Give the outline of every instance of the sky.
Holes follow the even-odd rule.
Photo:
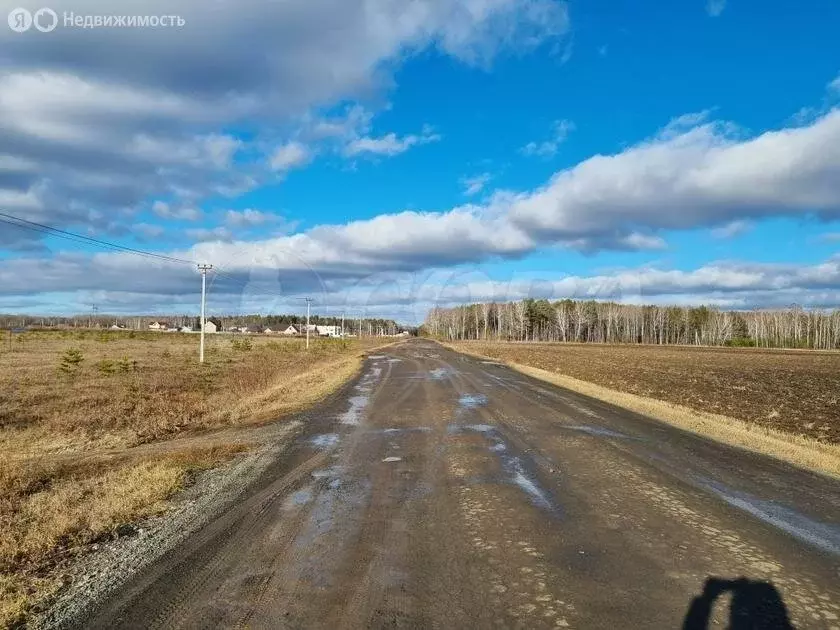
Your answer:
[[[149,258],[0,223],[0,312],[59,314],[88,312],[95,303],[100,313],[198,313],[200,290],[197,262],[215,265],[208,277],[210,314],[300,312],[308,295],[322,315],[383,316],[418,324],[431,306],[531,298],[611,299],[629,303],[706,304],[725,308],[840,308],[840,3],[827,0],[681,0],[259,0],[123,0],[51,0],[57,26],[19,32],[0,22],[0,213],[175,259]],[[3,16],[22,8],[34,15],[44,4],[0,0]],[[154,16],[158,26],[121,26],[121,16]],[[51,26],[49,13],[35,24]]]

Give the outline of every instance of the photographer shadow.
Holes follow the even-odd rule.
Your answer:
[[[682,630],[706,630],[710,627],[713,609],[716,600],[725,593],[729,592],[732,596],[729,614],[728,629],[733,630],[793,630],[786,607],[778,590],[770,582],[754,581],[743,577],[732,580],[711,577],[706,580],[702,594],[694,598],[687,612],[682,626]]]

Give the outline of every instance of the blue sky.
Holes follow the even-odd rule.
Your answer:
[[[0,45],[0,199],[5,213],[130,246],[220,266],[211,312],[298,310],[296,297],[314,292],[324,313],[347,309],[419,321],[434,303],[526,297],[593,297],[657,303],[710,303],[726,308],[774,307],[795,303],[822,308],[840,307],[840,72],[840,3],[812,0],[792,4],[746,0],[636,1],[485,0],[259,2],[205,4],[188,1],[141,3],[131,0],[118,14],[180,14],[185,27],[167,29],[1,32]],[[196,271],[48,237],[3,224],[0,239],[0,311],[73,312],[96,300],[112,312],[193,312],[196,308]],[[86,15],[116,15],[111,3],[67,0],[52,8]]]

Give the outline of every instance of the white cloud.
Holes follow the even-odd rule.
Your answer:
[[[840,95],[840,73],[838,76],[828,83],[827,88],[828,92],[836,95]]]
[[[166,230],[162,226],[144,223],[140,223],[132,226],[132,231],[144,238],[153,239],[158,238],[164,234]]]
[[[709,16],[713,17],[717,17],[721,15],[725,8],[728,0],[707,0],[706,9]]]
[[[475,176],[462,178],[460,182],[464,189],[464,195],[468,196],[472,196],[482,191],[492,178],[490,173],[485,172]]]
[[[526,297],[556,299],[609,299],[632,304],[705,304],[731,308],[782,307],[795,303],[810,307],[840,308],[840,258],[835,257],[814,265],[716,262],[691,270],[675,270],[646,266],[598,275],[569,276],[518,274],[506,281],[492,280],[481,266],[416,273],[381,271],[348,274],[339,268],[317,272],[290,255],[283,257],[276,250],[272,256],[255,260],[212,258],[226,273],[214,279],[209,304],[211,313],[291,310],[297,305],[296,295],[318,295],[318,307],[330,310],[352,309],[355,313],[401,314],[408,321],[421,321],[428,307],[468,302],[517,300]],[[58,303],[66,310],[94,295],[115,312],[138,312],[155,303],[155,311],[194,312],[198,307],[198,279],[193,266],[145,260],[119,252],[92,257],[66,256],[34,266],[29,259],[14,260],[0,269],[0,310],[27,301],[29,311],[53,310]],[[195,246],[190,252],[203,261],[209,253],[236,250],[238,245],[216,241]],[[61,300],[52,293],[64,291],[68,287],[78,287],[82,295],[65,294]],[[46,293],[43,297],[30,297],[32,286]]]
[[[253,209],[246,209],[241,211],[231,210],[226,211],[225,216],[225,223],[233,227],[253,227],[280,220],[279,216],[269,213],[263,212]]]
[[[195,205],[212,196],[234,196],[275,178],[269,164],[281,170],[302,163],[302,153],[289,150],[273,156],[265,138],[284,138],[304,116],[339,102],[378,101],[380,94],[391,86],[393,73],[405,57],[431,48],[465,63],[488,65],[500,51],[519,52],[562,40],[569,26],[565,2],[547,0],[311,0],[305,2],[219,1],[208,7],[194,0],[124,0],[119,5],[124,14],[182,15],[187,25],[181,29],[91,29],[81,38],[75,29],[58,28],[46,38],[0,29],[3,62],[0,71],[0,142],[6,166],[15,163],[14,184],[0,183],[0,195],[30,194],[44,210],[32,217],[62,227],[77,225],[103,230],[124,213],[129,226],[131,215],[157,197],[171,198],[173,205]],[[54,0],[50,8],[88,16],[103,12],[100,0]],[[259,127],[262,138],[242,142],[220,130]],[[370,125],[370,114],[351,105],[348,115],[360,129]],[[101,218],[95,223],[89,222],[91,211]],[[330,131],[325,124],[318,130],[326,136]]]
[[[807,216],[813,214],[828,218],[840,216],[840,110],[832,110],[809,126],[770,131],[746,140],[732,133],[732,125],[710,122],[655,138],[610,156],[597,155],[554,175],[546,185],[536,191],[515,196],[508,206],[511,221],[538,240],[555,239],[562,241],[584,237],[627,235],[641,226],[651,229],[684,229],[719,226],[735,221],[777,216]]]
[[[366,154],[375,155],[394,156],[403,153],[412,147],[441,141],[440,135],[424,129],[423,135],[408,135],[401,138],[392,132],[380,137],[373,137],[369,136],[357,138],[349,142],[345,148],[344,154],[351,157]]]
[[[151,210],[158,216],[167,219],[173,219],[191,221],[199,220],[203,215],[201,211],[192,207],[174,207],[165,202],[159,200],[154,202]]]
[[[309,149],[301,143],[296,141],[292,141],[277,148],[271,157],[270,164],[271,169],[275,171],[285,171],[305,165],[311,160],[312,155]]]
[[[215,228],[204,228],[188,229],[186,232],[187,237],[196,241],[233,241],[233,234],[228,228],[222,227],[217,227]]]
[[[736,220],[711,230],[711,234],[714,238],[721,239],[731,239],[749,232],[753,227],[752,222],[744,220]]]
[[[552,157],[557,153],[560,144],[564,143],[568,136],[575,128],[574,122],[566,120],[557,120],[552,125],[553,136],[550,139],[542,142],[530,142],[521,149],[521,153],[527,156]]]

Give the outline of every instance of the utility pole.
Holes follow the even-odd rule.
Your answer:
[[[198,269],[200,270],[202,277],[201,313],[200,320],[200,363],[204,363],[205,326],[205,315],[206,293],[206,274],[208,270],[212,269],[213,265],[203,264],[199,264]]]
[[[308,351],[309,347],[310,325],[310,305],[313,299],[309,297],[302,298],[306,301],[307,306],[306,327],[306,348]]]
[[[341,321],[340,335],[343,339],[344,335],[344,325],[345,313],[344,311],[342,312]]]
[[[96,316],[98,310],[98,306],[96,304],[92,304],[94,305],[91,305],[91,314],[89,317],[89,324],[88,328],[92,328],[93,326],[93,320]]]

